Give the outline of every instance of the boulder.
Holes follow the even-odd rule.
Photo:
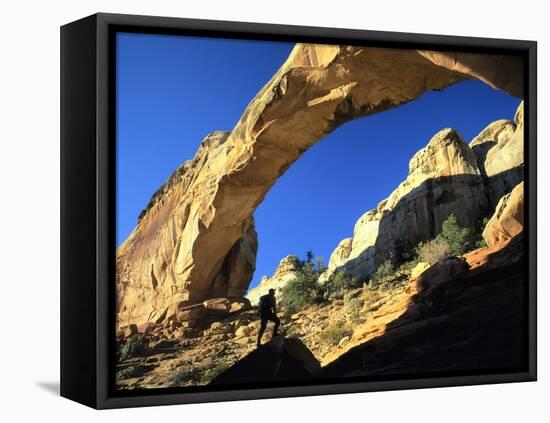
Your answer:
[[[523,231],[524,221],[524,185],[522,181],[508,194],[502,197],[497,206],[495,212],[487,224],[483,232],[483,237],[488,246],[491,247],[503,242],[509,241],[509,240]]]
[[[232,325],[230,324],[225,323],[221,322],[215,322],[210,326],[209,333],[215,335],[220,335],[232,333],[234,329]]]
[[[244,311],[251,308],[250,301],[246,298],[242,297],[238,298],[233,298],[220,297],[216,298],[212,298],[204,301],[202,305],[207,313],[213,315],[222,316],[227,315],[233,313]]]
[[[277,336],[267,343],[263,345],[238,361],[225,371],[210,382],[211,385],[217,385],[243,383],[304,381],[314,379],[319,375],[321,370],[320,363],[306,346],[298,338],[285,338],[281,336]]]
[[[419,277],[423,272],[430,268],[431,264],[427,262],[420,262],[412,269],[411,274],[411,279],[415,279]]]
[[[207,313],[207,308],[203,304],[199,303],[200,304],[187,305],[180,308],[177,314],[177,319],[181,322],[202,319]]]
[[[230,308],[229,313],[234,313],[244,311],[250,309],[251,307],[250,301],[246,298],[241,298],[236,300],[232,300],[230,304]]]
[[[416,280],[416,284],[417,292],[420,293],[429,289],[434,286],[468,272],[470,267],[468,263],[465,259],[456,257],[449,257],[436,263],[422,273]]]
[[[210,313],[220,315],[224,315],[230,312],[231,305],[229,299],[225,298],[214,298],[206,300],[202,303],[203,307]]]

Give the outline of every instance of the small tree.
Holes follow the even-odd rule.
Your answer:
[[[138,334],[134,334],[121,346],[120,351],[120,360],[125,360],[139,356],[147,355],[149,352],[149,347],[143,342],[142,337]]]
[[[346,313],[347,317],[351,323],[361,323],[365,320],[362,311],[364,305],[364,301],[361,297],[357,296],[353,296],[349,293],[344,296],[344,306]]]
[[[378,286],[383,283],[388,281],[395,273],[395,268],[391,258],[383,262],[377,269],[371,278],[371,282]]]
[[[441,260],[449,255],[449,246],[446,241],[439,237],[430,241],[424,242],[419,243],[416,249],[417,254],[419,261],[423,262],[427,262],[433,264]]]
[[[454,214],[450,214],[447,219],[443,222],[441,231],[438,237],[445,241],[448,245],[449,250],[448,253],[453,256],[459,256],[465,253],[470,247],[472,243],[471,240],[471,230],[462,226]]]
[[[350,275],[345,272],[341,271],[336,271],[331,275],[329,279],[324,285],[325,297],[328,299],[334,298],[338,299],[342,299],[344,295],[345,291],[360,287],[361,283]]]
[[[484,217],[478,225],[477,230],[477,239],[475,239],[475,248],[482,248],[487,247],[487,245],[485,239],[484,239],[482,234],[490,219],[489,217]]]
[[[317,295],[315,287],[316,281],[313,281],[307,274],[302,271],[298,271],[295,278],[289,281],[282,289],[282,304],[289,312],[294,313],[314,303],[316,299]]]
[[[345,322],[339,321],[329,326],[323,331],[319,334],[319,338],[322,343],[333,346],[338,344],[345,336],[350,337],[353,335],[353,331]]]
[[[282,304],[289,312],[294,313],[312,304],[323,300],[323,288],[317,282],[319,277],[326,269],[321,258],[313,259],[313,253],[308,250],[306,260],[301,262],[302,266],[296,271],[296,276],[285,285],[282,290]]]

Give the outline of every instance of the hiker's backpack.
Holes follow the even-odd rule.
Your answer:
[[[259,306],[260,311],[263,312],[267,312],[271,310],[271,300],[270,295],[264,295],[260,297]]]

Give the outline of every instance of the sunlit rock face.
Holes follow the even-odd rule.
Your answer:
[[[277,300],[281,298],[282,290],[287,283],[296,277],[296,272],[299,270],[300,264],[298,257],[290,255],[281,260],[273,275],[270,277],[264,276],[259,285],[249,291],[246,296],[252,305],[258,305],[259,299],[261,296],[267,294],[270,289],[274,289]]]
[[[508,194],[502,197],[499,202],[493,215],[486,226],[483,232],[483,237],[488,246],[492,247],[498,244],[508,241],[523,231],[524,223],[524,185],[522,181]]]
[[[343,271],[359,279],[368,278],[382,262],[392,255],[401,255],[411,251],[420,242],[434,238],[441,230],[442,224],[451,213],[455,215],[462,225],[472,228],[478,226],[483,217],[490,216],[500,199],[509,193],[523,178],[523,102],[515,114],[514,121],[500,120],[492,123],[468,144],[462,138],[455,130],[445,129],[434,135],[425,148],[417,152],[410,161],[408,177],[384,200],[380,202],[376,209],[366,212],[356,223],[350,251],[345,260],[340,260],[338,266],[331,266],[321,279],[326,280],[336,271]],[[332,253],[339,254],[340,246]]]
[[[524,165],[524,108],[522,102],[516,112],[513,121],[505,120],[496,121],[483,130],[469,145],[477,156],[480,169],[488,184],[488,194],[491,198],[491,202],[496,204],[501,197],[512,190],[523,179]]]
[[[410,161],[408,176],[386,199],[380,202],[376,209],[367,212],[356,222],[351,252],[346,261],[336,269],[350,274],[359,279],[364,279],[374,272],[379,264],[390,257],[390,254],[402,254],[413,249],[419,242],[432,238],[441,230],[442,223],[453,212],[463,224],[474,224],[478,218],[480,211],[488,210],[489,205],[475,155],[457,131],[446,128],[435,134],[425,147],[416,153]]]
[[[381,112],[413,100],[426,91],[442,88],[465,79],[476,78],[521,97],[522,64],[514,57],[477,54],[459,55],[452,53],[342,46],[297,44],[287,60],[250,103],[232,132],[216,132],[205,138],[194,159],[183,164],[153,197],[130,236],[117,250],[117,321],[120,326],[165,320],[180,303],[201,301],[214,296],[240,296],[246,291],[253,271],[257,244],[253,227],[252,214],[277,179],[310,147],[341,124],[352,119]],[[516,75],[512,81],[506,75]]]
[[[180,283],[178,275],[191,265],[185,262],[181,248],[186,248],[188,231],[192,233],[204,230],[200,225],[189,227],[191,217],[197,214],[201,208],[204,191],[212,188],[194,184],[199,174],[212,172],[211,162],[223,160],[220,147],[225,143],[230,133],[218,131],[208,135],[203,141],[194,158],[180,166],[163,186],[157,191],[141,214],[137,226],[129,237],[117,250],[117,316],[120,327],[135,321],[139,324],[161,321],[177,312],[178,306],[198,297],[192,298],[186,284]],[[243,234],[231,247],[221,261],[215,265],[217,271],[207,289],[201,293],[200,298],[227,297],[242,297],[246,291],[255,270],[256,256],[258,244],[253,218],[251,217],[242,223]],[[204,251],[203,260],[209,261],[208,251]]]

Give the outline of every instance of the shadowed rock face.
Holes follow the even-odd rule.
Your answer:
[[[429,269],[423,279],[430,282],[423,285],[406,312],[397,319],[388,324],[384,334],[352,349],[324,368],[321,377],[352,376],[386,376],[438,372],[476,372],[480,369],[499,371],[525,371],[526,362],[525,340],[527,336],[525,322],[525,287],[523,238],[520,234],[508,242],[491,248],[480,249],[464,256],[472,270],[467,271],[456,259],[451,269],[448,263]]]
[[[276,180],[310,147],[341,124],[355,118],[381,112],[413,100],[426,91],[440,89],[464,79],[478,78],[513,95],[522,96],[521,63],[514,57],[358,47],[298,44],[279,70],[251,102],[232,132],[216,132],[206,138],[193,160],[182,165],[154,197],[142,214],[135,230],[117,252],[117,321],[120,326],[132,323],[163,320],[182,302],[203,300],[212,296],[240,296],[246,291],[253,272],[257,243],[253,226],[252,214]]]
[[[248,354],[209,383],[213,385],[271,382],[282,382],[302,380],[309,380],[318,376],[321,371],[320,363],[306,346],[298,338],[285,338],[279,336]]]

